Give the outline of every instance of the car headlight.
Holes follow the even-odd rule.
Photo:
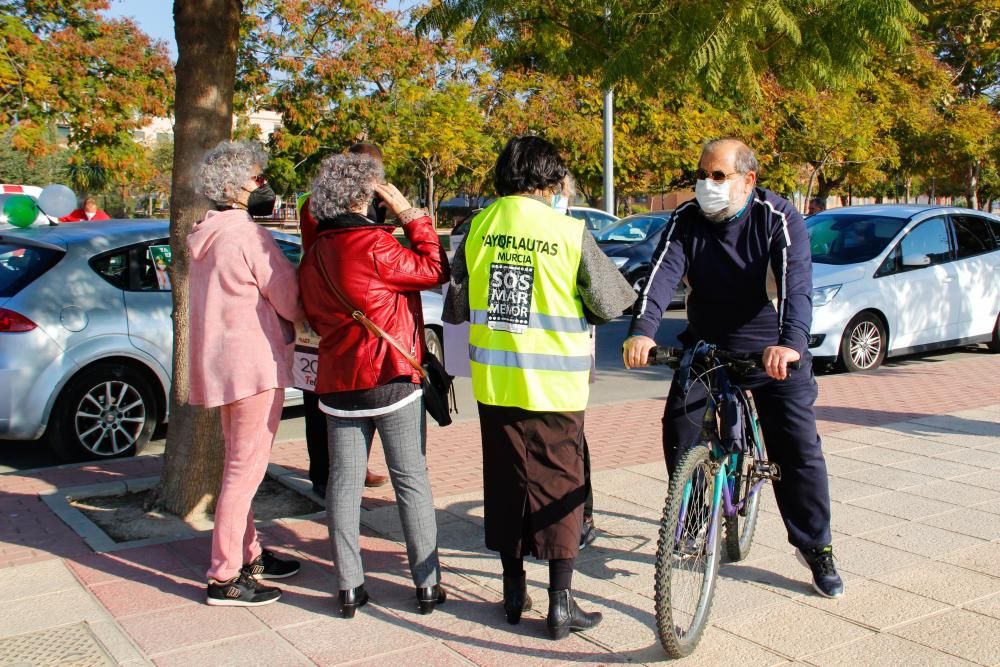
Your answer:
[[[831,301],[832,301],[843,285],[840,284],[834,285],[816,288],[812,289],[812,305],[816,307],[825,305]]]
[[[629,258],[621,256],[616,256],[609,258],[615,266],[616,268],[620,269],[628,262]]]

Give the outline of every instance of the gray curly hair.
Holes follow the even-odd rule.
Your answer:
[[[217,204],[228,204],[236,200],[237,194],[249,178],[257,175],[256,171],[265,169],[268,161],[268,155],[259,143],[250,141],[240,142],[223,141],[209,151],[203,159],[197,174],[196,190]]]
[[[373,196],[375,183],[382,182],[384,175],[383,164],[366,154],[338,154],[325,158],[321,164],[319,172],[313,183],[309,205],[310,212],[316,220],[331,219],[370,202]]]

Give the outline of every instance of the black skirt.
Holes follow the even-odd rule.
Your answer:
[[[536,412],[515,408],[485,405],[480,402],[479,409],[483,448],[485,535],[487,548],[516,557],[531,555],[544,560],[574,558],[578,555],[586,490],[584,485],[583,460],[584,412]]]

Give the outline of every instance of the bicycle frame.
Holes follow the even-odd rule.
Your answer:
[[[767,481],[767,477],[758,478],[740,500],[734,502],[735,492],[735,479],[729,474],[737,468],[740,456],[752,456],[755,464],[763,464],[759,425],[756,414],[744,390],[739,389],[740,408],[747,420],[748,428],[744,429],[742,451],[730,453],[721,450],[718,432],[718,401],[716,395],[717,388],[714,382],[710,382],[708,401],[704,417],[702,435],[703,441],[712,443],[711,458],[716,466],[712,504],[713,511],[709,525],[708,548],[710,552],[715,549],[716,529],[720,512],[726,517],[733,517],[746,506],[748,500],[756,494]],[[684,525],[690,500],[691,486],[690,480],[685,487],[682,508],[675,536],[675,542],[679,541]],[[694,351],[683,362],[689,370]],[[709,373],[727,372],[720,366],[710,370]]]

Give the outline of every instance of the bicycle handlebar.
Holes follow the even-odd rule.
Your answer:
[[[721,365],[727,366],[739,371],[763,368],[762,353],[732,353],[712,346],[707,354],[696,361],[716,361]],[[677,348],[666,346],[657,346],[650,350],[648,361],[649,365],[666,365],[676,369],[680,364],[684,352],[684,348]],[[787,363],[789,369],[797,371],[800,367],[800,361]]]

